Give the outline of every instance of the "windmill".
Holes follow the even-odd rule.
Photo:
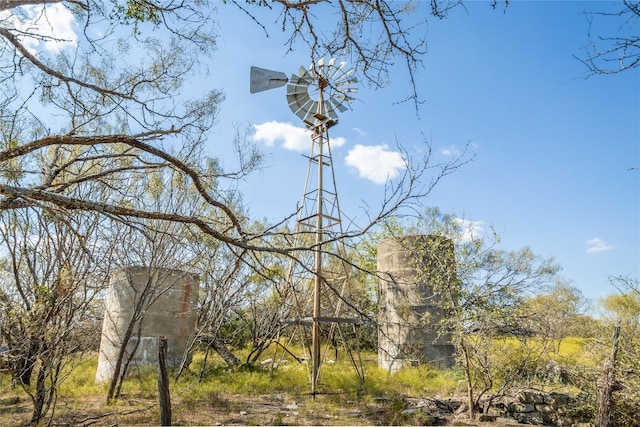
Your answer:
[[[251,66],[250,79],[250,92],[255,93],[287,85],[286,97],[289,107],[305,124],[311,131],[311,152],[308,158],[308,165],[302,200],[296,226],[296,236],[304,237],[312,234],[316,237],[313,246],[313,260],[309,260],[310,266],[299,268],[304,261],[292,262],[286,281],[295,287],[295,282],[311,271],[313,284],[312,301],[312,316],[282,320],[286,323],[310,326],[312,333],[311,360],[311,392],[315,395],[321,360],[320,347],[320,323],[329,323],[333,325],[343,323],[358,323],[356,319],[323,316],[321,298],[325,286],[336,292],[336,286],[333,287],[323,269],[325,254],[324,246],[342,233],[342,223],[332,159],[328,129],[338,123],[337,111],[345,112],[354,99],[351,95],[358,91],[353,86],[357,81],[354,70],[346,67],[346,62],[337,62],[334,57],[328,61],[322,58],[308,68],[300,67],[297,73],[288,78],[285,73]],[[363,371],[354,364],[359,376],[363,380]],[[342,277],[343,289],[347,278],[346,274]],[[342,303],[342,295],[338,295],[338,305]]]

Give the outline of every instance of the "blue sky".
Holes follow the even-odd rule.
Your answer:
[[[398,172],[397,141],[412,155],[419,155],[425,138],[432,143],[434,162],[445,161],[469,143],[477,157],[456,173],[445,178],[423,202],[425,207],[434,206],[472,222],[479,234],[494,226],[507,250],[528,246],[541,257],[554,257],[563,268],[563,275],[592,300],[616,292],[609,284],[608,276],[640,276],[640,107],[640,70],[587,78],[587,68],[574,56],[581,56],[588,41],[589,19],[602,34],[615,35],[620,21],[584,14],[590,11],[617,11],[615,2],[569,2],[511,1],[506,11],[492,9],[488,2],[472,1],[450,13],[446,20],[430,19],[426,34],[428,51],[416,75],[418,94],[424,101],[417,110],[411,102],[397,104],[411,92],[401,65],[393,67],[390,86],[375,91],[362,83],[351,110],[340,115],[340,123],[331,129],[334,165],[343,215],[363,224],[366,220],[363,205],[378,206],[384,199],[384,178]],[[218,3],[220,43],[210,64],[211,73],[204,83],[223,90],[227,97],[208,144],[210,154],[219,157],[224,165],[232,167],[231,149],[235,128],[254,127],[256,141],[266,154],[265,168],[238,184],[252,217],[277,222],[293,212],[301,197],[308,163],[303,156],[311,142],[300,120],[288,109],[284,87],[251,95],[249,91],[249,70],[252,65],[292,74],[309,63],[309,51],[301,45],[289,53],[278,24],[271,26],[269,36],[233,5]],[[72,26],[61,5],[52,6],[63,29]],[[278,18],[260,12],[267,26]],[[190,90],[197,92],[203,81],[197,81]]]
[[[352,165],[355,147],[396,151],[396,140],[413,153],[425,138],[433,143],[435,161],[447,161],[447,155],[471,143],[476,154],[475,160],[440,183],[424,203],[474,222],[479,233],[495,226],[506,249],[528,246],[540,256],[553,257],[563,268],[562,274],[593,300],[614,292],[608,276],[640,276],[640,172],[628,170],[640,166],[640,82],[638,70],[615,75],[587,77],[587,68],[573,56],[581,56],[588,41],[588,11],[613,10],[608,2],[511,2],[506,12],[491,9],[487,2],[470,2],[443,20],[430,19],[427,34],[428,50],[417,76],[419,94],[424,101],[417,116],[413,103],[396,104],[411,90],[400,67],[393,71],[389,87],[377,91],[361,85],[352,110],[341,114],[339,125],[331,129],[331,137],[341,139],[332,149],[341,206],[346,215],[364,221],[361,207],[366,203],[374,206],[384,198],[384,186]],[[248,91],[250,65],[291,73],[310,63],[305,48],[288,53],[277,29],[268,37],[229,5],[220,7],[220,43],[211,83],[225,90],[226,98],[217,129],[221,133],[211,149],[222,151],[235,126],[257,125],[257,139],[267,155],[266,168],[240,185],[253,216],[281,220],[300,201],[307,163],[291,141],[304,126],[287,107],[284,88],[253,94]],[[617,22],[593,15],[594,27],[615,35]],[[375,168],[383,168],[389,152]]]

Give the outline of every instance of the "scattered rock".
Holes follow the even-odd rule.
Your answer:
[[[515,419],[520,422],[525,424],[540,425],[546,425],[550,420],[542,414],[538,412],[531,412],[529,413],[520,413],[515,415]]]
[[[517,396],[517,398],[521,403],[540,404],[544,403],[544,395],[540,393],[529,391],[520,391]]]
[[[521,413],[530,413],[535,412],[535,406],[531,403],[529,403],[513,402],[510,407],[512,412]]]
[[[547,404],[536,404],[535,406],[535,410],[543,414],[548,414],[546,415],[552,414],[556,412],[555,410],[551,405]]]
[[[462,403],[454,412],[454,415],[459,415],[468,412],[469,407],[468,406],[466,403]]]
[[[569,404],[571,397],[568,395],[563,393],[551,392],[545,396],[545,403],[555,407],[563,406]]]

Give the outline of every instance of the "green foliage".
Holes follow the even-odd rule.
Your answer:
[[[161,20],[159,8],[152,3],[142,0],[127,0],[125,4],[118,4],[116,7],[119,13],[128,20],[139,22],[151,22],[157,25],[161,22]]]
[[[640,327],[640,294],[633,291],[625,293],[609,295],[600,302],[605,311],[605,315],[610,319],[619,317],[623,323],[634,329]]]
[[[357,252],[361,259],[361,265],[363,269],[370,271],[375,271],[377,264],[377,247],[380,242],[388,238],[396,237],[400,237],[406,234],[407,232],[404,225],[397,219],[393,217],[383,221],[380,225],[380,229],[367,233],[358,246]]]
[[[19,181],[25,176],[25,171],[19,156],[14,158],[10,158],[4,161],[3,160],[3,165],[0,171],[0,176],[5,180],[12,183],[15,183]],[[15,139],[11,139],[6,142],[1,147],[3,151],[10,151],[15,149],[19,147],[19,141]]]

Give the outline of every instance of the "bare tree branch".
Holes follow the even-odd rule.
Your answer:
[[[640,33],[638,29],[640,25],[640,1],[623,0],[621,9],[613,13],[590,13],[589,20],[588,45],[584,48],[585,56],[576,58],[586,65],[592,74],[614,74],[640,67]],[[604,35],[594,34],[593,26],[596,19],[601,20],[607,19],[620,21],[619,30],[619,35]]]

